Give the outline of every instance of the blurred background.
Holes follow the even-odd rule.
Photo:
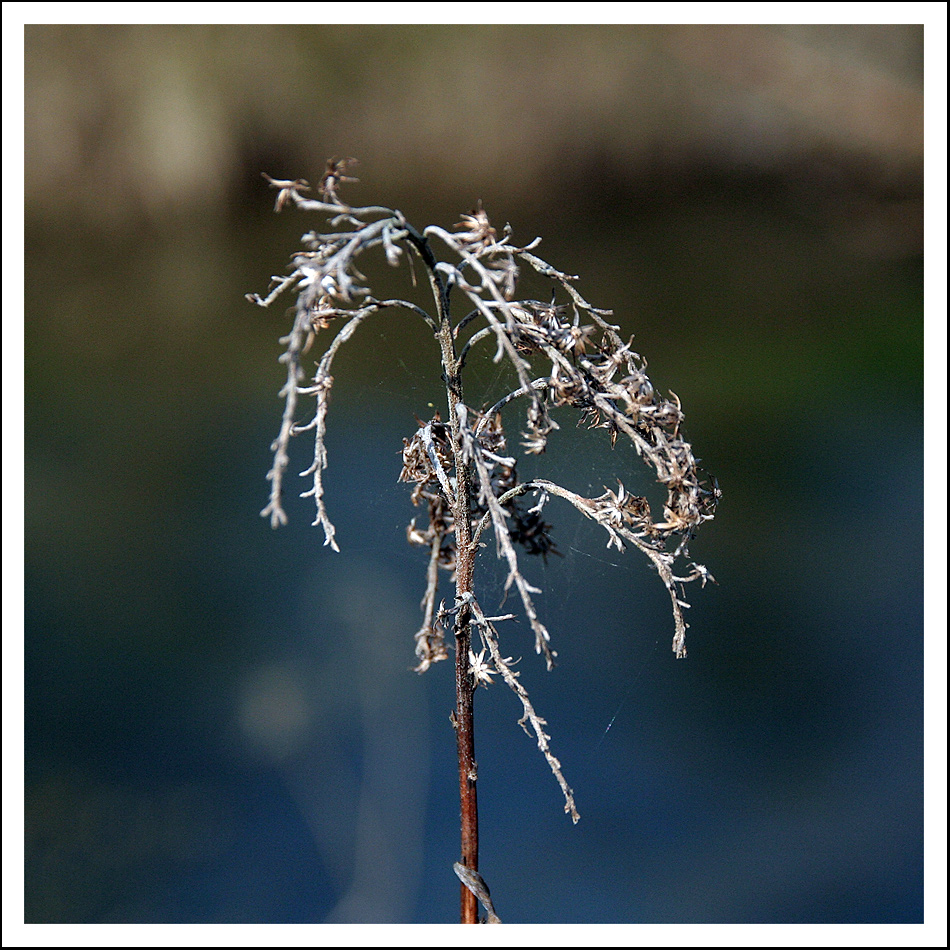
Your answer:
[[[282,272],[302,233],[323,222],[290,210],[278,215],[261,174],[318,181],[329,156],[360,158],[349,201],[401,208],[414,223],[450,226],[480,198],[497,227],[510,220],[520,244],[540,235],[544,258],[581,278],[578,289],[635,337],[655,385],[682,398],[689,440],[724,492],[718,514],[690,547],[719,583],[691,591],[689,660],[673,660],[668,596],[644,557],[605,550],[605,538],[567,506],[546,509],[562,556],[525,563],[560,662],[546,674],[525,623],[502,625],[503,643],[544,719],[583,818],[573,827],[542,756],[516,723],[521,707],[500,681],[476,697],[483,872],[505,922],[919,922],[923,915],[923,28],[919,26],[609,26],[26,27],[26,380],[25,911],[27,922],[450,922],[458,918],[458,811],[451,664],[411,673],[426,554],[405,544],[410,492],[397,482],[402,441],[440,403],[436,351],[421,321],[398,314],[366,325],[337,361],[328,435],[327,501],[342,553],[332,554],[290,479],[290,526],[274,532],[259,515],[281,409],[278,337],[289,330],[288,300],[263,311],[244,300]],[[581,494],[616,485],[652,492],[645,469],[562,419],[561,439],[539,463]],[[504,581],[488,550],[480,565],[480,600],[492,610]],[[379,265],[372,286],[411,295],[408,272]],[[491,365],[466,392],[476,406],[500,396]],[[309,464],[302,437],[295,472]]]

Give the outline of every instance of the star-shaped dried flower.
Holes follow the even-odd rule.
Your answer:
[[[495,244],[497,239],[497,234],[479,200],[475,209],[469,214],[463,214],[460,223],[453,227],[461,232],[458,237],[460,243],[470,250],[484,249]]]
[[[490,663],[485,661],[485,656],[486,650],[483,648],[477,656],[470,649],[469,656],[470,672],[475,682],[476,686],[483,685],[487,686],[493,682],[492,675],[497,673]]]

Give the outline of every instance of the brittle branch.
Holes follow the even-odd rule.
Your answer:
[[[535,711],[526,690],[519,681],[519,673],[512,669],[512,659],[502,657],[499,645],[497,631],[490,620],[486,617],[473,596],[469,601],[469,606],[483,642],[489,650],[496,669],[510,689],[517,695],[523,706],[524,714],[519,723],[528,735],[531,735],[526,724],[530,724],[536,738],[538,746],[562,790],[565,800],[565,811],[570,814],[574,823],[581,819],[576,807],[573,791],[562,774],[560,761],[551,752],[549,741],[551,737],[543,730],[546,723]]]

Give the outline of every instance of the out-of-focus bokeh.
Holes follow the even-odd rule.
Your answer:
[[[280,413],[279,337],[290,327],[283,303],[263,311],[243,299],[281,273],[302,232],[323,223],[289,210],[277,216],[262,175],[318,180],[329,156],[360,158],[350,200],[401,208],[416,225],[451,225],[478,201],[523,244],[540,234],[543,252],[634,339],[654,382],[682,398],[691,443],[724,492],[719,512],[690,548],[719,583],[691,591],[689,660],[673,660],[668,597],[644,558],[607,551],[604,537],[568,507],[547,509],[562,556],[526,565],[560,661],[546,674],[524,623],[502,624],[503,641],[548,728],[583,818],[572,827],[541,755],[516,723],[521,707],[500,681],[476,697],[483,872],[505,922],[920,922],[923,914],[922,640],[923,622],[923,28],[918,26],[612,26],[26,27],[26,921],[31,922],[450,922],[457,919],[458,812],[450,663],[412,674],[426,557],[404,543],[412,506],[398,478],[402,441],[440,401],[436,351],[420,320],[397,315],[366,326],[339,358],[328,428],[327,501],[343,552],[325,549],[308,501],[291,499],[291,525],[275,532],[258,516]],[[565,423],[549,460],[563,482],[583,494],[643,481],[633,459],[596,451],[594,436]],[[480,565],[483,603],[504,583],[489,546]],[[411,293],[410,275],[379,263],[372,285]],[[490,365],[467,393],[473,403],[498,397]]]

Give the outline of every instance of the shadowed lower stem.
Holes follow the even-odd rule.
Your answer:
[[[469,665],[469,654],[471,647],[471,625],[468,607],[464,605],[457,616],[456,635],[456,697],[455,726],[457,742],[459,771],[461,847],[461,864],[473,871],[478,871],[477,769],[474,750],[474,695],[475,687]],[[475,894],[462,883],[460,893],[460,923],[478,923],[478,904]]]
[[[443,376],[446,388],[456,483],[452,501],[457,556],[456,573],[456,705],[454,719],[456,733],[459,771],[460,805],[461,864],[475,873],[478,869],[477,769],[474,750],[474,694],[476,683],[470,669],[469,657],[471,650],[471,614],[468,601],[472,594],[476,549],[472,542],[472,522],[470,488],[472,476],[469,462],[465,456],[458,410],[462,397],[461,361],[456,354],[455,339],[449,316],[448,289],[438,274],[436,264],[427,240],[410,228],[410,237],[426,264],[439,317],[437,334],[442,354]],[[478,923],[478,899],[464,883],[460,887],[460,923]]]
[[[461,864],[475,873],[478,869],[477,769],[474,748],[474,695],[476,684],[470,668],[472,625],[468,601],[472,594],[476,549],[472,542],[470,489],[471,473],[463,449],[457,408],[462,396],[460,362],[456,356],[452,331],[447,319],[442,322],[440,334],[449,408],[449,420],[453,435],[456,481],[454,504],[457,558],[456,573],[456,664],[455,669],[456,691],[455,725],[458,751],[460,802]],[[474,893],[462,883],[460,894],[460,923],[478,923],[478,902]]]

